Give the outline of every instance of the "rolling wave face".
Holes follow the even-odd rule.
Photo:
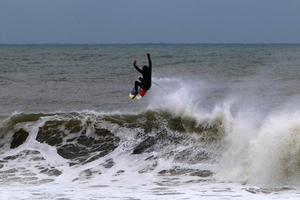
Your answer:
[[[96,177],[110,174],[113,168],[116,176],[131,170],[139,174],[150,172],[162,176],[184,174],[203,177],[211,177],[212,173],[210,169],[204,168],[199,165],[215,163],[221,147],[220,142],[224,134],[222,121],[218,119],[200,123],[193,117],[175,116],[167,111],[156,110],[135,114],[122,114],[74,113],[28,114],[16,114],[3,121],[1,127],[0,156],[0,184],[38,184],[59,181],[59,180],[82,181]],[[136,162],[135,167],[125,166]]]
[[[155,184],[163,186],[169,184],[177,185],[181,183],[174,177],[180,175],[197,178],[191,181],[197,182],[213,180],[220,181],[235,181],[252,184],[275,187],[285,185],[299,185],[299,173],[299,115],[293,102],[292,109],[283,107],[281,111],[271,110],[262,111],[261,106],[254,106],[246,101],[238,98],[234,101],[221,101],[222,104],[212,103],[212,108],[204,108],[199,102],[205,102],[205,93],[185,83],[172,79],[156,80],[164,85],[168,90],[153,90],[150,99],[150,103],[146,111],[137,113],[106,113],[88,112],[15,114],[2,121],[0,129],[0,184],[38,184],[52,182],[81,183],[86,181],[91,182],[100,178],[104,185],[110,185],[112,181],[119,181],[122,177],[129,180],[133,177],[137,179],[145,174],[166,178]],[[169,95],[162,95],[167,91]]]

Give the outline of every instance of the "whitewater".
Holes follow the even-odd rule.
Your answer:
[[[297,54],[300,50],[298,46],[221,45],[179,46],[103,46],[85,46],[1,47],[1,88],[0,159],[0,199],[159,199],[300,199],[300,103],[300,92],[297,86],[300,82],[298,68],[300,64]],[[154,71],[153,85],[146,97],[139,101],[130,101],[127,96],[134,78],[131,71],[121,65],[127,61],[130,67],[130,57],[138,55],[149,50],[157,53],[153,55],[157,67]],[[116,67],[105,65],[112,62]],[[39,62],[41,56],[46,59]],[[13,69],[4,67],[12,65]]]

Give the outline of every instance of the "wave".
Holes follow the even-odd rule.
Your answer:
[[[30,174],[43,174],[46,176],[61,176],[64,170],[60,170],[60,168],[71,167],[80,167],[85,166],[90,163],[98,163],[105,168],[110,168],[117,162],[112,155],[117,154],[125,154],[128,156],[141,155],[145,158],[145,163],[151,161],[152,167],[147,166],[143,169],[138,170],[140,173],[155,170],[154,166],[158,159],[170,159],[179,164],[194,164],[205,161],[210,162],[214,156],[214,151],[208,151],[204,148],[209,145],[214,146],[222,137],[222,123],[218,120],[211,122],[204,122],[200,124],[193,118],[181,116],[175,116],[169,112],[158,110],[150,110],[145,112],[134,114],[106,114],[81,112],[63,113],[43,113],[29,114],[21,113],[12,115],[2,123],[1,134],[0,151],[2,155],[0,161],[0,168],[10,175],[5,178],[1,177],[1,183],[9,183],[18,180],[18,174],[28,174],[28,167],[13,167],[15,163],[22,163],[31,166]],[[159,174],[178,173],[202,173],[195,169],[179,169],[176,164],[169,169],[159,171]],[[36,183],[41,180],[34,176],[29,179],[28,183]],[[74,177],[75,181],[79,177]],[[97,173],[101,173],[98,169]]]
[[[41,143],[46,143],[52,146],[61,147],[76,140],[87,148],[90,144],[87,140],[92,139],[90,142],[97,142],[102,141],[105,143],[111,142],[110,146],[114,146],[120,141],[119,137],[112,132],[111,127],[116,125],[120,129],[137,130],[145,136],[153,134],[157,135],[161,134],[160,137],[165,137],[169,134],[173,133],[177,133],[183,137],[190,133],[196,134],[202,142],[211,142],[216,141],[221,138],[223,134],[222,129],[222,122],[217,119],[214,121],[207,121],[200,124],[193,117],[180,116],[176,116],[168,112],[158,110],[154,111],[150,111],[134,114],[94,114],[82,112],[62,113],[53,113],[45,114],[43,113],[29,114],[22,113],[13,115],[4,121],[1,128],[2,142],[2,147],[8,146],[7,141],[10,140],[10,148],[16,148],[24,143],[30,134],[36,135],[36,140]],[[32,133],[32,128],[26,128],[32,124],[37,124],[37,133]],[[155,138],[159,141],[167,138]],[[95,146],[101,146],[100,143]],[[67,156],[62,154],[63,157]]]
[[[300,159],[299,114],[294,102],[288,106],[277,107],[272,110],[262,111],[260,106],[232,98],[222,99],[213,103],[211,107],[203,105],[207,98],[205,90],[197,85],[172,79],[154,79],[161,87],[154,88],[149,95],[147,108],[141,112],[131,113],[120,112],[104,113],[93,111],[42,113],[16,113],[1,121],[0,130],[0,184],[37,184],[60,181],[68,181],[73,182],[80,181],[95,180],[99,177],[119,177],[125,174],[139,174],[150,173],[157,176],[197,176],[199,181],[234,181],[251,184],[274,187],[285,185],[299,185],[300,171]]]

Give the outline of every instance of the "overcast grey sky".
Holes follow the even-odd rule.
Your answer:
[[[30,0],[0,0],[0,43],[127,43],[242,43],[300,43],[300,0],[147,0]]]

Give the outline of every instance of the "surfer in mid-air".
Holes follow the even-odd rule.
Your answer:
[[[136,59],[133,63],[134,66],[136,70],[142,74],[142,77],[139,77],[139,81],[135,81],[134,88],[134,90],[132,94],[133,95],[132,99],[133,99],[139,94],[143,97],[150,88],[151,86],[151,79],[152,67],[152,63],[149,52],[148,54],[147,52],[148,64],[148,66],[144,65],[142,69],[139,68],[136,63],[137,63]],[[139,89],[140,87],[140,91]]]

